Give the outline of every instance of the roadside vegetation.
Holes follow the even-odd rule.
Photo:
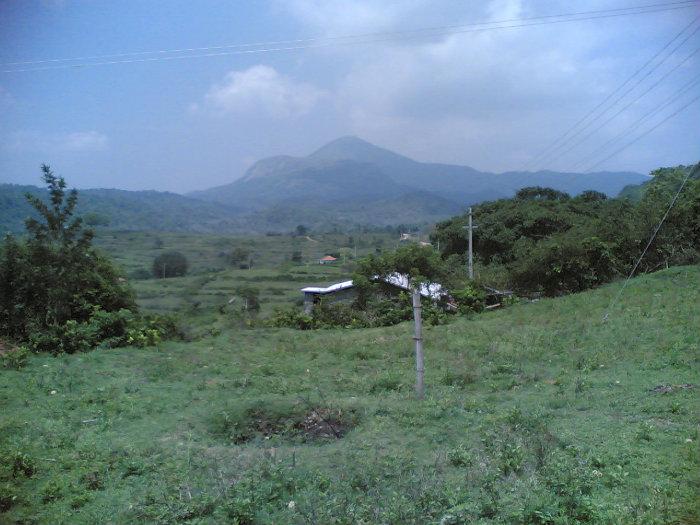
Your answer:
[[[549,188],[523,188],[513,198],[484,203],[474,207],[474,219],[479,226],[474,231],[474,247],[480,279],[515,289],[522,294],[540,293],[553,296],[585,290],[627,275],[644,249],[650,235],[663,216],[685,176],[693,169],[691,176],[661,229],[646,253],[638,269],[641,274],[680,264],[692,264],[700,261],[700,165],[654,170],[652,180],[636,188],[628,188],[623,198],[609,199],[602,193],[587,191],[575,197]],[[440,245],[443,256],[456,255],[463,257],[466,251],[465,227],[468,217],[462,216],[438,224],[431,239]]]

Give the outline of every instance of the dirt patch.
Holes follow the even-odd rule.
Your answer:
[[[341,439],[352,427],[349,420],[344,420],[342,410],[336,409],[321,408],[311,410],[306,416],[298,428],[306,437],[313,439]]]
[[[241,444],[259,440],[280,439],[302,442],[332,440],[340,439],[357,425],[358,417],[355,409],[346,409],[324,406],[314,406],[304,403],[275,400],[271,401],[246,401],[245,402],[213,416],[210,422],[210,430],[221,437],[236,444]]]

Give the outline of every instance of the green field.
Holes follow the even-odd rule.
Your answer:
[[[4,523],[309,523],[529,523],[534,524],[603,523],[658,524],[699,522],[698,390],[699,374],[700,267],[679,267],[634,279],[605,324],[600,319],[620,283],[567,297],[522,304],[426,329],[426,401],[414,401],[411,326],[407,323],[383,329],[303,331],[229,328],[191,342],[165,342],[156,348],[107,350],[55,357],[34,355],[23,370],[0,372],[0,482]],[[223,269],[197,293],[216,281],[219,291],[227,280],[241,277]],[[130,253],[133,266],[146,264],[153,255],[145,250],[141,259]],[[202,267],[213,266],[215,259],[203,257]],[[146,281],[140,295],[155,283]]]
[[[190,317],[203,318],[203,322],[212,322],[210,314],[216,314],[223,305],[230,314],[229,302],[235,295],[236,288],[243,285],[257,288],[260,293],[261,309],[260,316],[269,315],[274,308],[294,305],[302,299],[300,288],[315,285],[327,285],[350,278],[354,259],[379,250],[396,248],[396,238],[387,234],[321,234],[308,237],[274,236],[238,237],[171,233],[123,232],[104,232],[98,234],[96,244],[121,266],[128,277],[138,271],[151,273],[154,258],[165,251],[174,250],[182,252],[190,263],[190,270],[185,277],[162,279],[151,278],[143,279],[128,278],[136,293],[139,305],[144,312],[165,313],[183,313]],[[252,269],[241,269],[231,263],[226,255],[239,246],[251,254],[253,262]],[[338,263],[331,265],[318,265],[319,258],[331,253],[340,255]],[[291,262],[291,256],[294,251],[300,252],[302,260],[298,263]],[[225,322],[225,317],[219,316],[219,321]]]

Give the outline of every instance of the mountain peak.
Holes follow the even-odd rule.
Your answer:
[[[355,136],[343,136],[328,143],[317,150],[308,157],[309,159],[330,161],[341,160],[352,160],[367,163],[373,163],[385,167],[388,165],[393,165],[397,162],[414,162],[409,159],[386,149],[382,148]]]

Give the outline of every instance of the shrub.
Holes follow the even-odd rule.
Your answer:
[[[29,345],[35,352],[47,352],[53,354],[84,352],[89,351],[96,347],[109,348],[124,346],[144,347],[157,345],[162,339],[182,338],[182,334],[174,320],[165,316],[148,316],[140,317],[125,309],[114,312],[106,312],[96,308],[88,321],[80,323],[72,319],[61,325],[53,326],[42,332],[33,333],[29,338]]]
[[[2,353],[0,353],[0,365],[6,369],[19,370],[25,366],[31,352],[24,346],[20,346],[8,349]]]
[[[485,299],[485,292],[480,288],[468,283],[465,287],[455,290],[451,290],[450,294],[454,298],[458,306],[459,313],[479,312],[484,309]]]
[[[182,253],[175,251],[169,251],[159,255],[154,259],[152,271],[154,276],[158,278],[166,278],[183,276],[187,274],[188,266],[188,262],[186,258]]]

